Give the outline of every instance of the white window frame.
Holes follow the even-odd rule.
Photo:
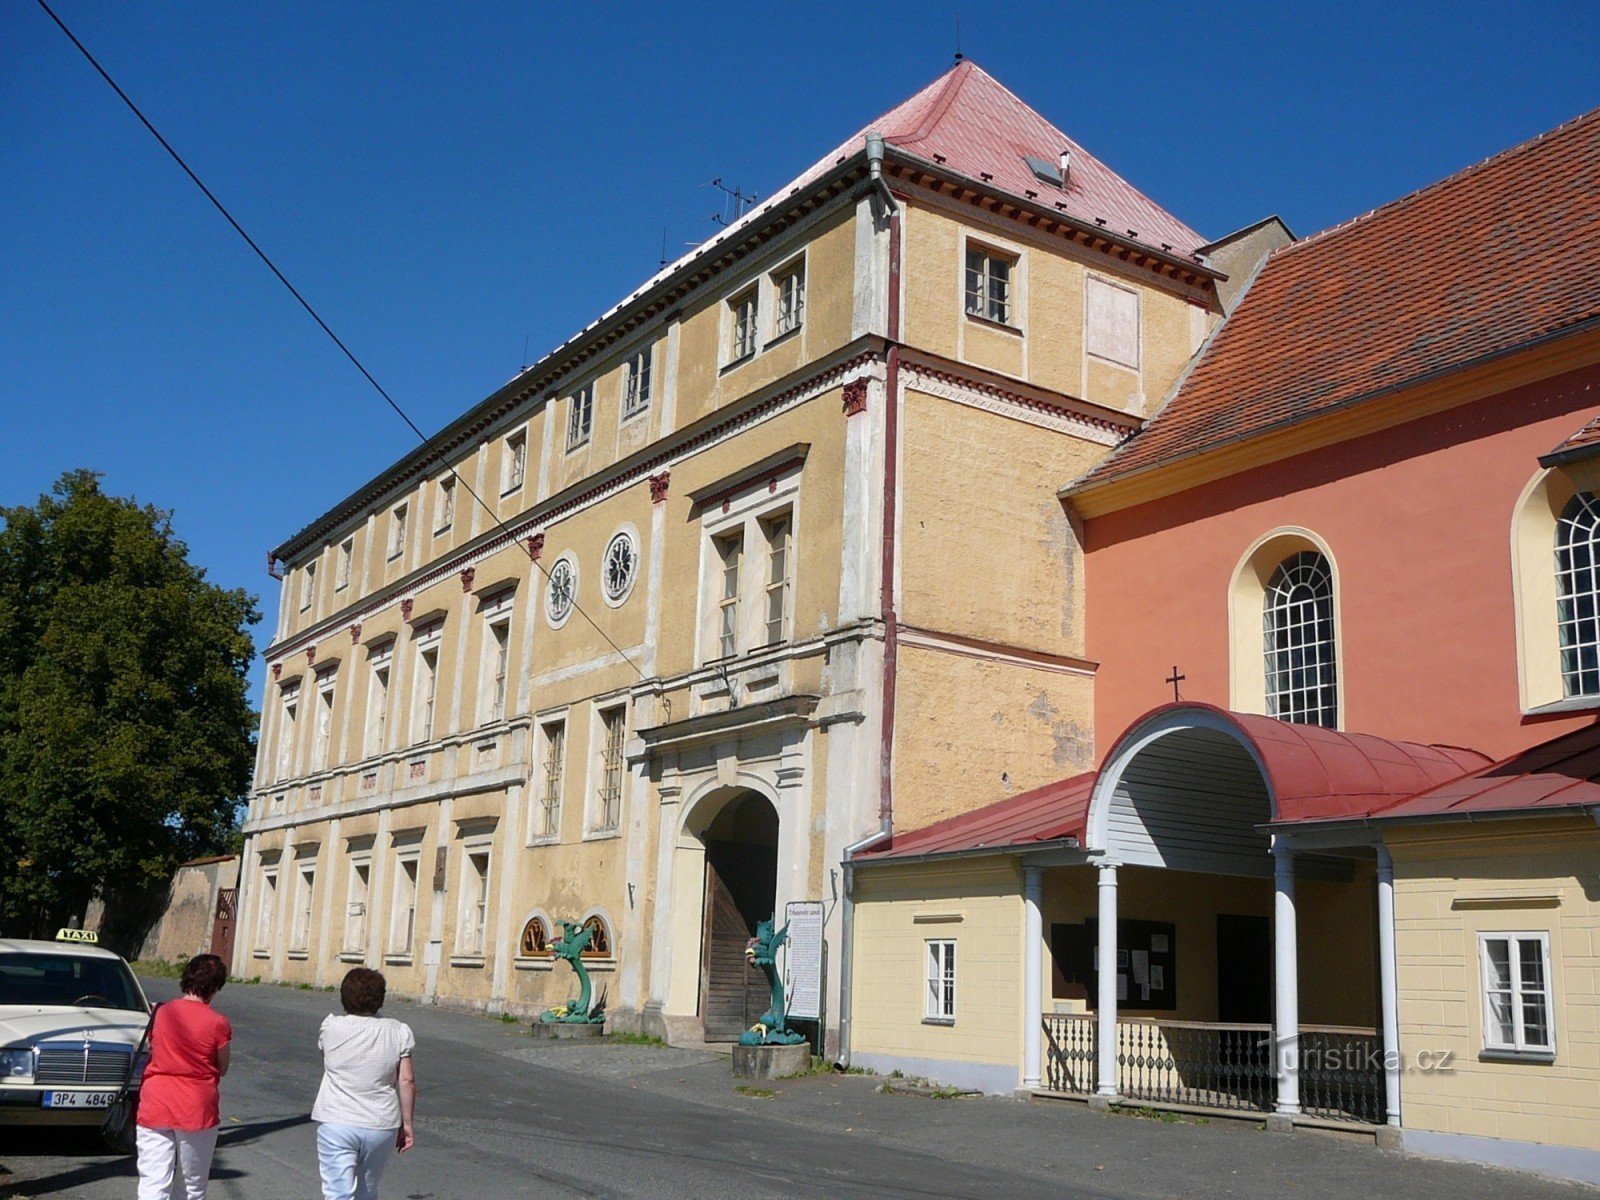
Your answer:
[[[560,839],[567,759],[569,726],[566,709],[540,717],[538,724],[538,761],[535,774],[536,786],[530,789],[532,805],[529,822],[528,844],[553,843]],[[552,736],[553,732],[559,735],[559,740]]]
[[[437,502],[438,515],[435,520],[434,537],[439,536],[447,532],[453,527],[456,501],[456,478],[453,472],[441,476],[438,481]]]
[[[462,842],[463,859],[455,957],[484,958],[488,943],[488,926],[493,917],[491,884],[493,861],[491,838],[487,835]]]
[[[800,490],[801,466],[797,464],[777,477],[753,481],[749,488],[730,498],[726,514],[718,504],[703,517],[699,612],[696,629],[696,663],[722,662],[767,649],[766,624],[766,590],[769,582],[768,523],[787,512],[789,524],[785,641],[793,637],[795,626],[799,547],[804,534]],[[735,648],[732,656],[723,654],[721,621],[725,600],[724,564],[718,543],[735,536],[743,538],[735,619]]]
[[[389,543],[387,561],[392,562],[398,560],[404,555],[406,548],[408,513],[408,503],[402,503],[395,506],[390,512]]]
[[[363,757],[379,757],[388,750],[388,722],[394,681],[393,670],[393,641],[369,652],[369,685],[366,718],[363,739]]]
[[[924,1023],[946,1025],[955,1025],[957,1006],[957,938],[931,938],[925,940],[924,967]]]
[[[344,591],[350,585],[352,570],[354,542],[353,535],[341,541],[337,549],[335,591]]]
[[[1509,1057],[1553,1061],[1556,1055],[1556,1014],[1552,960],[1548,931],[1484,931],[1477,934],[1480,971],[1480,997],[1484,1054],[1488,1057]],[[1542,998],[1549,1044],[1531,1043],[1527,1040],[1525,1003],[1530,994]],[[1544,987],[1530,991],[1521,975],[1520,946],[1526,943],[1538,945]],[[1496,941],[1506,942],[1510,980],[1508,988],[1500,987],[1492,969],[1489,944]],[[1512,1037],[1509,1042],[1503,1038],[1494,1017],[1491,999],[1495,994],[1507,997],[1512,1017]]]
[[[599,837],[620,836],[629,775],[626,759],[626,745],[628,734],[628,714],[626,701],[594,705],[593,760],[596,767],[596,784],[591,790],[591,807],[588,835]],[[613,727],[619,732],[614,744],[610,736]],[[614,727],[611,720],[618,717]]]
[[[318,672],[315,682],[316,707],[314,733],[312,771],[326,770],[330,762],[332,742],[332,733],[337,675],[336,668]]]
[[[654,347],[653,342],[631,355],[624,361],[622,373],[622,391],[621,422],[626,423],[647,413],[651,405],[654,386],[653,353]]]
[[[1600,581],[1586,590],[1579,590],[1578,584],[1585,574],[1593,577],[1600,568],[1593,556],[1600,548],[1600,497],[1588,490],[1578,490],[1562,507],[1555,521],[1554,537],[1557,646],[1563,699],[1572,700],[1600,696],[1600,615],[1583,615],[1583,601],[1587,600],[1591,609],[1600,601]],[[1593,566],[1587,571],[1574,565],[1573,548],[1584,547]]]
[[[724,304],[726,326],[724,367],[732,367],[753,359],[760,350],[760,281],[756,280],[730,294]],[[744,311],[747,304],[749,309],[747,316]]]
[[[1022,328],[1019,317],[1021,294],[1022,255],[1018,251],[998,246],[980,238],[965,238],[962,245],[961,271],[962,287],[962,311],[967,318],[1018,330]],[[1003,263],[1007,266],[1002,300],[995,299],[996,275],[990,264]],[[974,257],[979,260],[976,284],[974,278]],[[995,316],[997,306],[1001,315]]]
[[[294,761],[300,690],[299,680],[281,688],[277,764],[275,782],[291,778],[294,771]]]
[[[262,891],[257,916],[256,942],[255,949],[259,951],[270,951],[274,934],[274,927],[278,898],[278,886],[279,870],[277,865],[262,868]]]
[[[422,745],[434,740],[437,733],[438,708],[439,661],[441,652],[442,622],[417,637],[415,644],[411,740],[412,745]]]
[[[296,863],[294,913],[288,950],[293,953],[305,954],[309,952],[314,918],[316,866],[314,862]]]
[[[480,725],[492,724],[505,719],[511,674],[511,651],[514,590],[508,589],[486,599],[481,609],[484,625],[479,698]]]
[[[770,273],[769,278],[772,291],[772,331],[770,341],[775,341],[798,331],[803,327],[805,319],[807,279],[807,257],[803,251]],[[786,307],[785,289],[792,280],[794,285],[793,298]]]
[[[421,892],[421,859],[420,848],[412,847],[396,851],[393,878],[389,927],[386,946],[386,958],[410,961],[414,953],[416,937],[416,911]],[[409,915],[405,940],[399,938],[402,917],[406,910],[403,902],[409,884]],[[407,866],[412,868],[408,875]]]
[[[764,514],[758,521],[766,551],[766,567],[762,580],[762,646],[776,646],[788,641],[792,632],[793,561],[793,509],[788,508]],[[775,544],[773,537],[775,527],[782,523],[781,540]],[[779,606],[775,621],[772,608],[775,598]]]
[[[370,922],[372,871],[372,858],[370,851],[350,856],[347,883],[347,896],[341,943],[341,953],[345,955],[364,955],[367,949],[370,932]],[[365,879],[361,874],[365,870]]]
[[[522,489],[526,478],[528,428],[524,426],[507,435],[504,446],[505,453],[502,471],[502,498]]]
[[[594,384],[589,382],[576,389],[569,395],[568,400],[565,446],[565,452],[570,454],[588,445],[592,439],[594,396]]]
[[[1301,549],[1288,554],[1269,573],[1264,588],[1262,606],[1262,662],[1266,715],[1285,721],[1338,728],[1341,690],[1338,648],[1336,581],[1331,560],[1318,549]],[[1293,595],[1297,589],[1308,588],[1320,577],[1326,584],[1326,599],[1287,601],[1278,597]],[[1287,588],[1278,582],[1283,575]]]
[[[315,599],[317,561],[313,559],[305,563],[301,570],[301,589],[300,612],[306,612],[311,608]]]
[[[714,662],[736,657],[742,649],[743,601],[745,573],[744,562],[748,539],[746,530],[742,526],[713,536],[711,540],[716,583],[712,593]]]

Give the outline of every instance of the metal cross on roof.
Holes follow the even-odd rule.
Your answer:
[[[1176,664],[1172,668],[1173,674],[1164,681],[1173,685],[1174,695],[1174,702],[1181,702],[1181,697],[1179,687],[1180,682],[1186,680],[1186,675],[1179,673]]]

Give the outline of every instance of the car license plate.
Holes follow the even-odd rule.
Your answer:
[[[116,1098],[116,1092],[46,1091],[43,1097],[42,1106],[49,1108],[108,1108]]]

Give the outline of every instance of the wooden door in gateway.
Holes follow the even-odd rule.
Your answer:
[[[771,996],[763,974],[750,965],[744,952],[758,922],[771,918],[776,879],[776,864],[773,848],[745,843],[707,842],[705,918],[703,943],[702,984],[704,1038],[708,1041],[734,1041],[769,1007]]]

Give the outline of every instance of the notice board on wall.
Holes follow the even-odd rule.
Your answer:
[[[1117,969],[1117,1003],[1122,1010],[1172,1010],[1177,1007],[1175,926],[1169,922],[1126,919],[1118,921]],[[1084,998],[1092,1011],[1098,1000],[1098,922],[1092,919],[1080,926],[1052,926],[1051,940],[1057,973],[1057,997]]]

